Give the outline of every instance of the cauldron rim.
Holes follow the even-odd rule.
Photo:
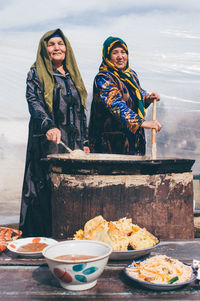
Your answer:
[[[149,157],[142,157],[142,161],[138,156],[136,160],[134,155],[134,160],[130,160],[131,156],[127,155],[123,155],[123,160],[114,160],[110,158],[112,155],[107,159],[101,157],[99,160],[89,159],[89,154],[87,159],[79,158],[71,158],[65,154],[64,157],[59,154],[52,154],[46,158],[40,159],[43,163],[48,165],[50,170],[60,173],[83,174],[102,174],[107,175],[111,174],[115,175],[119,174],[158,174],[191,172],[191,169],[195,161],[191,159],[177,158],[162,158],[152,159]],[[112,158],[117,157],[114,154]]]
[[[67,153],[59,153],[57,154],[48,154],[46,158],[42,158],[43,161],[45,159],[50,160],[60,160],[64,161],[68,160],[85,161],[116,161],[114,162],[123,161],[127,161],[129,162],[134,161],[155,162],[159,162],[164,161],[162,162],[169,161],[175,161],[173,162],[180,161],[186,161],[195,162],[195,159],[190,159],[181,157],[177,158],[173,157],[157,157],[156,159],[152,159],[152,157],[150,156],[129,155],[117,154],[111,154],[95,153],[85,154],[84,157],[74,157]]]

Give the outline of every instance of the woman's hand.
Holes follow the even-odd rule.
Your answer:
[[[90,148],[88,146],[84,146],[83,149],[84,153],[88,154],[89,152],[90,154]]]
[[[153,93],[149,94],[149,98],[151,102],[153,102],[155,98],[156,101],[160,101],[160,95],[156,92],[151,92]]]
[[[52,141],[58,144],[60,143],[61,139],[61,131],[57,128],[53,128],[51,129],[46,132],[46,136],[47,140]]]
[[[162,128],[161,124],[156,120],[154,121],[144,121],[141,126],[142,128],[149,129],[155,129],[157,133],[158,132],[162,129]]]
[[[147,94],[145,95],[145,99],[147,102],[147,103],[151,104],[154,100],[155,98],[156,101],[160,101],[160,95],[156,92],[152,92],[151,94]]]

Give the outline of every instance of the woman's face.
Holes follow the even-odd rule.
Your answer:
[[[65,58],[66,48],[65,44],[62,38],[60,37],[53,37],[49,39],[47,43],[47,49],[51,60],[55,65],[61,63],[62,63]]]
[[[123,47],[119,46],[118,46],[111,50],[110,56],[110,60],[114,65],[114,66],[122,71],[124,71],[126,68],[127,63],[128,59],[128,55]]]

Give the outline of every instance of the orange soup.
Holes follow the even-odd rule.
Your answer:
[[[67,260],[75,261],[82,260],[93,259],[98,257],[96,256],[84,255],[80,255],[74,254],[76,255],[70,254],[66,254],[68,255],[63,255],[55,257],[54,259]]]
[[[25,245],[20,246],[17,250],[17,251],[22,252],[39,252],[43,250],[46,246],[49,246],[45,243],[41,243],[37,242],[39,243],[29,243]]]

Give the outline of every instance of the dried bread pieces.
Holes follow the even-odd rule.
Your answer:
[[[114,251],[119,251],[128,250],[128,248],[137,249],[143,249],[151,247],[158,243],[158,239],[144,228],[142,228],[137,225],[132,223],[132,218],[127,219],[126,217],[122,218],[117,221],[107,221],[100,215],[92,219],[87,222],[84,227],[84,230],[81,229],[77,231],[74,237],[75,240],[84,239],[93,240],[97,240],[108,243],[110,245],[111,245]]]
[[[129,238],[129,242],[130,246],[134,249],[143,249],[151,247],[156,244],[158,243],[158,239],[148,231],[144,228],[141,228],[140,230],[132,234]]]
[[[84,227],[84,235],[85,239],[93,239],[89,237],[91,237],[92,234],[94,236],[93,232],[97,230],[94,230],[97,228],[99,224],[102,224],[102,226],[104,225],[106,229],[106,225],[107,221],[100,215],[98,216],[97,216],[87,222],[86,223]]]
[[[131,218],[127,219],[125,216],[124,218],[122,218],[117,221],[115,221],[113,222],[120,231],[125,235],[130,235],[132,232],[133,231],[132,227],[133,223],[132,225],[132,220]],[[138,225],[138,229],[139,231],[139,227]]]
[[[128,249],[129,241],[128,236],[121,231],[120,230],[114,223],[115,222],[110,221],[108,224],[108,231],[107,231],[109,236],[111,240],[111,244],[110,245],[112,246],[113,250],[119,251],[123,250],[127,250]]]

